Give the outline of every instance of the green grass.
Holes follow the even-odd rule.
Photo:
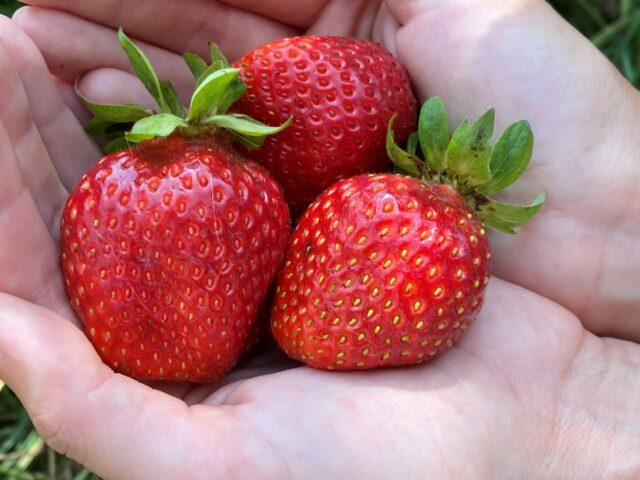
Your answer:
[[[13,0],[0,0],[0,14],[10,16],[16,9],[20,7],[20,2]]]
[[[0,480],[88,480],[97,478],[87,470],[68,459],[56,453],[46,446],[35,430],[26,412],[22,407],[14,394],[0,383]]]
[[[97,478],[80,466],[49,449],[35,431],[26,413],[14,395],[0,383],[0,479],[13,480],[86,480]],[[555,0],[551,2],[561,13],[598,46],[636,87],[640,87],[640,0]],[[12,0],[0,0],[0,14],[10,15],[21,4]]]
[[[613,62],[631,83],[640,89],[640,0],[556,0],[551,2],[558,10],[562,14],[597,45]]]

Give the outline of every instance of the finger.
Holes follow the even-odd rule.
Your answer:
[[[88,73],[80,80],[79,85],[80,90],[84,96],[95,102],[102,103],[132,103],[142,105],[148,108],[154,108],[154,100],[139,79],[132,74],[113,68],[99,68]],[[183,103],[189,99],[183,97]]]
[[[397,19],[391,14],[387,5],[383,2],[381,6],[372,29],[372,39],[384,46],[395,56],[397,56],[397,50],[395,44],[396,36],[400,25]]]
[[[36,8],[23,8],[15,20],[31,37],[41,50],[52,73],[71,83],[86,73],[98,68],[108,67],[130,72],[131,68],[127,57],[119,45],[116,33],[111,29],[56,10]],[[193,89],[193,78],[181,56],[170,53],[163,49],[140,42],[140,46],[147,54],[160,76],[172,79],[178,91],[185,92]],[[82,42],[67,42],[62,39],[69,38],[82,38]],[[52,42],[59,45],[53,48]]]
[[[171,0],[105,0],[89,2],[79,2],[71,0],[34,0],[27,2],[33,5],[57,8],[86,19],[112,28],[122,27],[128,32],[141,39],[181,54],[188,51],[205,55],[208,51],[208,43],[215,40],[231,59],[235,59],[257,45],[275,39],[295,35],[296,30],[288,26],[242,9],[230,7],[217,1],[205,0],[185,0],[178,2]]]
[[[380,0],[334,0],[326,4],[322,10],[313,18],[313,22],[309,27],[305,34],[316,35],[329,35],[353,37],[369,39],[380,8]],[[279,4],[282,2],[275,2]]]
[[[29,101],[18,73],[13,67],[10,56],[4,46],[0,42],[0,89],[8,94],[0,95],[0,119],[5,127],[8,136],[7,141],[13,148],[16,159],[22,171],[22,177],[28,190],[33,193],[33,198],[40,214],[53,233],[56,223],[55,217],[66,197],[66,192],[50,159],[48,153],[31,116]]]
[[[239,428],[227,410],[200,407],[190,408],[182,401],[113,372],[103,364],[83,334],[76,328],[51,312],[4,294],[0,294],[0,376],[16,393],[27,409],[38,431],[53,448],[79,461],[103,478],[141,479],[202,478],[202,471],[214,478],[227,478],[229,451],[237,445]]]
[[[88,73],[79,79],[78,86],[84,97],[94,102],[101,103],[133,103],[145,106],[147,108],[155,108],[155,102],[139,80],[132,74],[112,68],[99,68]],[[78,97],[75,86],[54,76],[54,81],[64,102],[83,126],[90,120],[92,116],[88,109],[84,106]],[[188,104],[188,99],[183,98],[183,103]]]
[[[444,1],[386,0],[387,6],[402,25],[396,36],[397,54],[408,69],[422,99],[431,94],[442,96],[452,111],[452,123],[467,115],[475,117],[490,107],[495,107],[499,117],[498,132],[509,123],[524,117],[531,122],[537,138],[533,161],[522,182],[509,191],[508,200],[516,202],[529,200],[542,189],[547,189],[550,197],[541,214],[516,237],[497,236],[493,238],[496,274],[555,300],[576,313],[592,331],[630,338],[640,338],[638,275],[640,264],[637,239],[640,235],[637,203],[640,174],[635,157],[626,153],[640,147],[630,125],[636,125],[639,108],[637,93],[596,49],[561,18],[545,1],[469,0]],[[609,165],[610,174],[602,175],[603,162]]]
[[[74,318],[67,302],[60,273],[56,246],[50,234],[50,226],[45,225],[28,188],[25,183],[13,146],[4,125],[0,122],[0,199],[0,291],[6,292],[52,309],[70,319]]]
[[[362,3],[362,0],[300,0],[295,3],[295,8],[292,8],[292,3],[288,0],[269,0],[265,1],[247,0],[221,0],[224,4],[255,13],[286,24],[301,28],[308,28],[327,6],[331,4],[339,4],[347,7],[351,3]]]
[[[60,96],[62,100],[82,125],[86,124],[91,118],[91,113],[87,110],[79,99],[72,84],[64,81],[56,77],[52,77]]]
[[[71,188],[100,155],[98,149],[84,133],[81,125],[62,100],[52,79],[47,72],[46,64],[33,41],[10,20],[0,16],[0,39],[5,49],[1,58],[0,75],[4,81],[1,110],[3,119],[16,148],[25,174],[25,180],[32,190],[39,208],[50,222],[52,212],[46,208],[59,208],[66,195],[64,187]]]
[[[172,30],[179,29],[176,33],[181,37],[188,37],[190,33],[198,33],[203,24],[190,23],[184,26],[176,25],[171,20],[184,15],[206,19],[211,18],[211,23],[236,24],[230,20],[238,20],[238,24],[253,25],[258,30],[262,27],[273,28],[274,21],[302,28],[308,27],[327,4],[331,3],[332,0],[297,0],[293,9],[290,0],[221,0],[184,0],[178,4],[169,0],[126,0],[117,4],[117,9],[115,0],[103,0],[91,2],[78,2],[71,0],[25,0],[27,4],[60,9],[97,22],[114,27],[122,25],[127,21],[139,26],[140,32],[136,34],[142,37],[141,32],[146,30],[151,38],[158,34],[153,25],[144,20],[153,17],[155,22],[158,13],[167,16],[166,24],[164,17],[158,25],[172,25]],[[260,24],[246,23],[250,19],[265,17]],[[334,3],[347,3],[354,0],[333,0]],[[195,27],[189,32],[186,26]],[[267,18],[273,21],[268,22]]]

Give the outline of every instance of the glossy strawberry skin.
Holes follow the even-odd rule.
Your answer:
[[[279,276],[271,321],[271,330],[276,340],[289,356],[318,368],[336,370],[368,369],[378,367],[418,364],[433,358],[453,344],[478,314],[489,277],[490,252],[486,233],[480,221],[459,195],[448,186],[428,184],[416,179],[388,174],[356,177],[339,182],[318,198],[302,217],[293,235],[285,266]]]
[[[70,300],[96,349],[107,364],[120,372],[143,379],[207,382],[217,380],[233,367],[240,355],[255,341],[257,312],[285,252],[290,230],[288,209],[280,188],[263,168],[242,158],[215,140],[188,141],[178,137],[151,141],[137,148],[107,156],[84,177],[69,198],[62,216],[61,233],[62,267]]]
[[[402,145],[416,126],[416,103],[406,71],[392,55],[376,44],[360,40],[337,37],[304,36],[286,39],[262,46],[248,53],[235,64],[248,87],[247,94],[231,109],[272,125],[278,125],[293,116],[293,124],[282,132],[267,139],[262,149],[247,154],[266,166],[281,183],[293,214],[301,213],[321,192],[340,179],[364,173],[383,171],[389,166],[385,145],[387,127],[392,115],[398,114],[395,122],[396,140]]]

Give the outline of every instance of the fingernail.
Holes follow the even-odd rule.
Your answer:
[[[20,15],[24,12],[30,7],[28,6],[23,6],[16,10],[12,16],[12,20],[17,21]]]

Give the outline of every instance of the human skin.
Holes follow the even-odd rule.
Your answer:
[[[640,184],[638,124],[640,109],[638,94],[602,55],[540,0],[475,0],[301,1],[210,0],[103,0],[99,1],[39,0],[11,21],[0,21],[0,164],[0,375],[24,403],[46,441],[107,479],[249,478],[254,479],[455,479],[640,478],[640,315]],[[80,89],[94,101],[149,101],[126,71],[126,59],[118,48],[113,28],[122,25],[130,35],[155,45],[145,48],[163,75],[172,77],[185,95],[192,83],[177,53],[188,50],[204,54],[211,38],[233,57],[263,41],[303,32],[350,35],[378,40],[405,64],[420,97],[440,95],[451,110],[453,123],[496,106],[500,127],[524,117],[532,123],[537,139],[532,166],[508,197],[512,200],[528,200],[543,187],[550,198],[539,216],[515,237],[493,235],[494,273],[482,312],[463,340],[444,356],[422,367],[339,374],[295,367],[273,351],[255,355],[218,386],[146,385],[114,373],[101,363],[68,307],[57,262],[57,221],[68,191],[100,153],[82,131],[80,121],[85,114],[71,95],[71,83],[80,78]],[[46,75],[47,64],[57,81]]]

